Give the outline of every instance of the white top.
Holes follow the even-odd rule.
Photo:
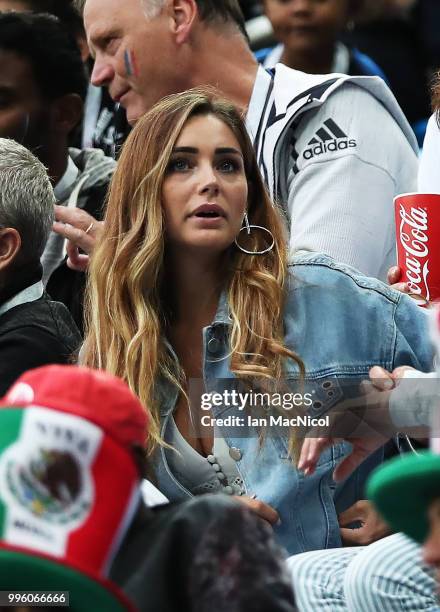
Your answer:
[[[419,169],[418,182],[418,192],[423,193],[433,193],[440,194],[440,130],[434,114],[429,120],[423,146]]]
[[[268,184],[273,196],[272,177],[278,177],[280,202],[285,208],[290,226],[290,252],[322,252],[357,269],[366,275],[385,280],[389,267],[396,264],[395,229],[393,198],[398,194],[416,190],[418,159],[408,136],[410,129],[388,88],[379,77],[352,77],[308,75],[277,64],[272,92],[270,75],[260,65],[247,115],[247,127],[257,149],[260,168],[263,160],[266,164]],[[335,77],[335,83],[326,94],[319,94],[324,101],[310,97],[310,103],[296,102],[321,80]],[[303,105],[305,111],[291,129],[289,115],[298,103]],[[283,124],[285,139],[278,138],[277,124]],[[282,142],[278,153],[273,157],[273,150]],[[400,124],[386,108],[392,108]]]
[[[231,495],[243,495],[245,490],[235,462],[229,455],[230,449],[223,438],[215,438],[211,455],[204,457],[193,448],[181,434],[172,416],[170,420],[170,442],[173,448],[165,451],[169,467],[173,475],[180,484],[194,495],[222,492]]]

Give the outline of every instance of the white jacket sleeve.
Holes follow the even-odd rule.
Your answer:
[[[429,120],[423,146],[418,177],[418,191],[422,193],[440,193],[440,130],[434,114]]]
[[[404,375],[390,395],[389,410],[390,416],[395,426],[399,428],[421,427],[429,427],[431,424],[431,418],[433,410],[437,407],[439,399],[439,381],[437,372],[425,373],[415,370],[407,370]]]
[[[290,220],[290,246],[292,252],[301,251],[323,252],[342,262],[353,266],[365,274],[385,280],[388,268],[396,262],[395,234],[393,197],[399,193],[414,191],[416,186],[417,158],[410,144],[395,121],[384,107],[369,93],[352,84],[347,84],[332,94],[324,105],[314,114],[313,119],[301,121],[294,135],[294,158],[296,158],[297,171],[291,170],[288,177],[288,212]]]

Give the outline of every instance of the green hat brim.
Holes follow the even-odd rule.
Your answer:
[[[4,548],[0,548],[0,590],[14,591],[69,591],[69,605],[67,609],[73,612],[82,612],[93,610],[111,612],[125,612],[131,608],[124,603],[125,597],[117,588],[107,582],[88,575],[71,567],[31,553]]]
[[[427,512],[430,504],[434,499],[440,498],[440,455],[436,455],[427,451],[395,458],[391,460],[374,472],[368,483],[367,490],[367,497],[371,499],[390,526],[397,531],[401,531],[420,543],[424,542],[428,535],[429,527]]]

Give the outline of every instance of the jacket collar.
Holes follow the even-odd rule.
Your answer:
[[[42,280],[43,270],[40,260],[36,262],[21,266],[15,270],[13,275],[11,274],[11,278],[7,280],[6,284],[0,289],[0,307],[24,290]]]
[[[216,313],[214,319],[211,324],[211,326],[216,325],[231,325],[232,321],[229,308],[227,293],[226,291],[222,291],[219,301]]]
[[[7,301],[0,305],[0,316],[1,316],[13,308],[22,304],[38,300],[43,296],[44,290],[42,281],[38,281],[38,282],[24,289]]]
[[[401,128],[414,151],[418,154],[418,145],[412,129],[389,88],[380,77],[372,76],[353,76],[336,73],[324,75],[313,75],[292,69],[282,64],[277,64],[274,74],[274,103],[277,117],[286,115],[293,116],[304,104],[305,100],[309,100],[308,109],[321,105],[338,87],[347,82],[354,84],[370,93],[385,107]]]

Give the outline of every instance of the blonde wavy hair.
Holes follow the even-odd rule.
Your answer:
[[[165,98],[140,119],[125,143],[110,188],[105,218],[105,231],[92,257],[86,295],[86,336],[81,354],[84,365],[105,370],[124,379],[140,399],[151,416],[147,448],[151,451],[160,444],[158,380],[165,379],[183,392],[185,384],[183,372],[170,354],[165,342],[168,324],[164,273],[167,244],[162,205],[162,188],[175,143],[188,120],[194,116],[213,115],[226,124],[236,136],[242,150],[249,191],[248,214],[250,223],[268,228],[274,236],[274,248],[265,255],[246,255],[233,244],[227,254],[228,269],[227,292],[231,320],[230,343],[230,369],[240,379],[251,381],[257,378],[281,380],[286,358],[295,361],[302,377],[305,368],[298,356],[283,344],[283,313],[287,276],[287,258],[286,233],[281,213],[271,201],[262,180],[252,146],[241,117],[235,108],[211,90],[199,88]],[[246,248],[262,250],[262,232],[252,232]]]

